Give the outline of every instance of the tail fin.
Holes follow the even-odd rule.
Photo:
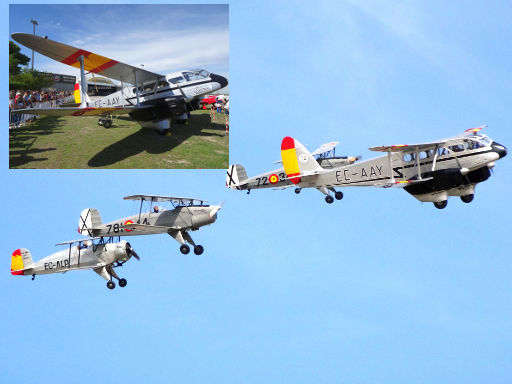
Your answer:
[[[11,260],[11,275],[24,275],[24,270],[31,266],[33,262],[30,252],[26,249],[18,249],[13,252]]]
[[[301,180],[301,176],[307,175],[309,173],[314,173],[322,170],[322,168],[308,150],[298,141],[290,137],[286,137],[282,140],[281,147],[281,155],[284,168],[287,175],[294,184],[298,184]]]
[[[98,210],[93,208],[89,208],[82,211],[80,215],[78,226],[78,233],[89,236],[93,236],[93,230],[102,225],[102,223],[100,214]]]
[[[86,93],[86,100],[82,100],[82,91],[80,82],[77,81],[75,84],[74,89],[74,95],[75,103],[78,104],[86,106],[88,101],[89,102],[91,101]]]
[[[234,164],[236,165],[231,165],[227,171],[226,186],[232,189],[240,189],[239,186],[245,182],[248,178],[245,168],[239,164]]]

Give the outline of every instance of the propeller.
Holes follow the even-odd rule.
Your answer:
[[[130,243],[127,242],[126,245],[126,251],[128,255],[128,256],[132,257],[131,256],[135,257],[138,261],[140,261],[140,257],[138,255],[133,249],[130,244]]]
[[[211,218],[221,209],[225,202],[226,201],[222,201],[220,205],[217,205],[211,206],[212,208],[209,214],[210,219]]]

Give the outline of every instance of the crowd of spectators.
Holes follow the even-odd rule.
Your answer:
[[[29,91],[17,90],[11,90],[9,93],[9,109],[33,108],[38,105],[38,103],[51,101],[55,100],[57,105],[61,103],[63,99],[73,94],[72,92],[66,91],[39,91],[33,90]]]
[[[28,114],[11,113],[14,109],[41,108],[55,108],[67,100],[66,99],[72,98],[73,92],[67,91],[38,91],[34,90],[30,91],[22,90],[11,90],[9,93],[9,128],[16,127],[25,122],[33,120],[36,116]]]

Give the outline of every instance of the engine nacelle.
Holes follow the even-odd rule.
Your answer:
[[[192,215],[192,227],[197,229],[202,226],[212,224],[216,219],[216,214],[211,217],[210,216],[209,214],[200,214],[196,215]]]

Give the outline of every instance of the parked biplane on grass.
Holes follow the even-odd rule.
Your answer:
[[[56,61],[81,69],[80,86],[75,86],[75,102],[81,104],[77,107],[65,107],[45,109],[32,108],[15,110],[15,113],[56,116],[101,116],[99,122],[106,127],[112,126],[111,116],[126,114],[144,127],[156,129],[158,133],[165,134],[171,129],[171,121],[187,121],[189,111],[198,109],[201,96],[214,92],[228,85],[228,81],[225,77],[200,69],[183,70],[167,74],[160,74],[114,60],[91,52],[35,35],[23,33],[13,33],[11,39],[29,48]],[[86,70],[88,74],[98,74],[121,82],[121,90],[92,102],[87,94]]]

